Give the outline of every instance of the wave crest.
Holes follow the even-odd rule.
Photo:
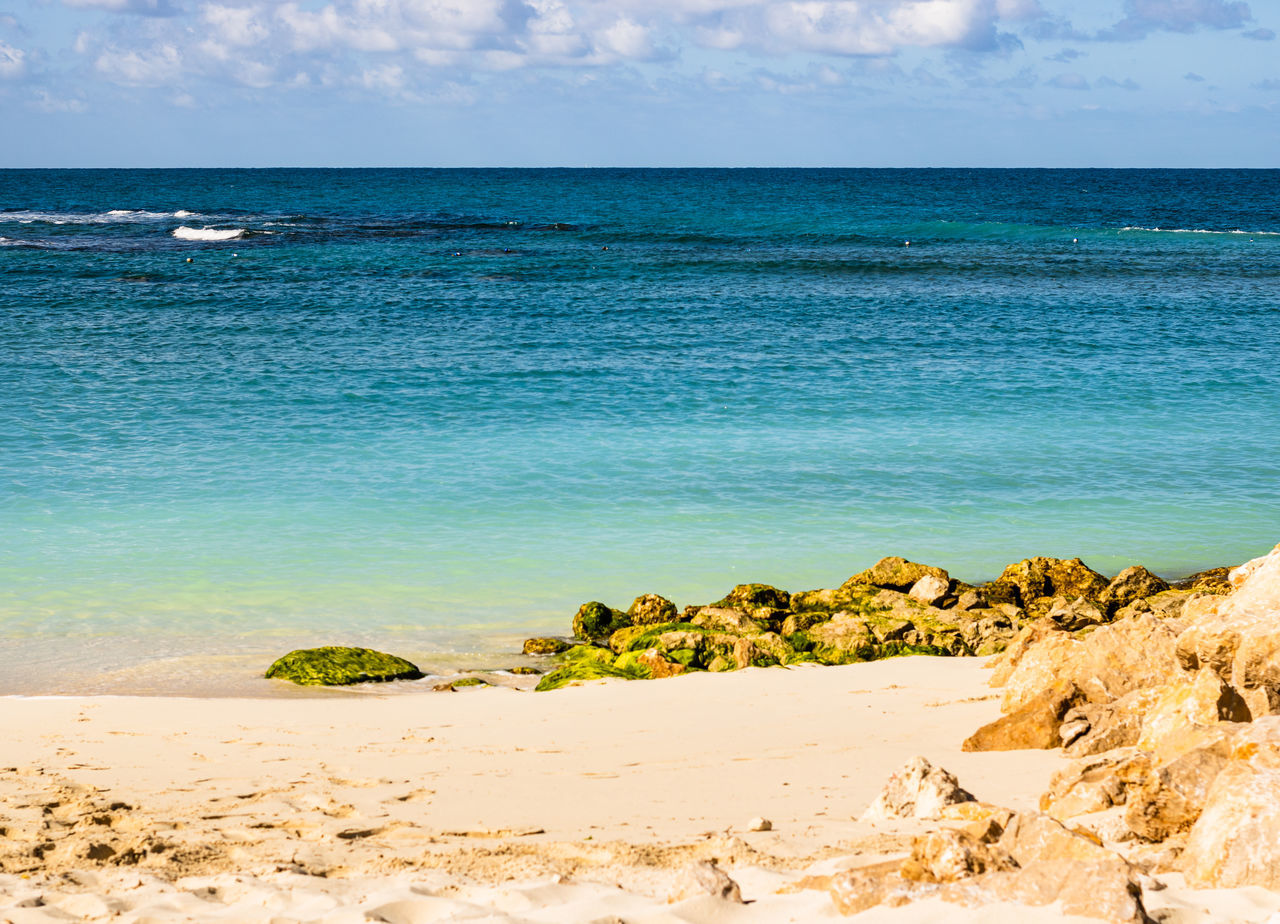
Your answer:
[[[226,241],[239,239],[245,235],[245,229],[239,228],[234,229],[194,228],[186,226],[181,226],[172,232],[173,236],[179,240],[192,241]]]

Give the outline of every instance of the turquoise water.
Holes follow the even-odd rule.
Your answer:
[[[1079,555],[1102,571],[1140,562],[1169,575],[1252,558],[1280,540],[1280,171],[641,171],[105,171],[0,171],[0,694],[87,687],[110,674],[114,690],[146,685],[148,665],[175,664],[165,682],[181,689],[196,652],[227,656],[212,675],[251,674],[287,645],[372,643],[442,662],[501,661],[525,634],[564,630],[578,602],[597,598],[623,607],[639,592],[658,591],[682,604],[712,600],[743,579],[795,589],[834,585],[884,554],[907,554],[977,580],[1028,554]]]

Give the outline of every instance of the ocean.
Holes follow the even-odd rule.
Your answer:
[[[264,667],[290,647],[364,643],[443,667],[510,665],[524,636],[565,631],[579,603],[597,598],[619,608],[650,591],[684,604],[714,600],[740,581],[764,581],[792,590],[834,586],[888,553],[940,565],[974,582],[1027,555],[1078,556],[1105,573],[1139,562],[1168,577],[1255,557],[1280,539],[1280,171],[1070,170],[0,170],[0,692],[264,692]]]

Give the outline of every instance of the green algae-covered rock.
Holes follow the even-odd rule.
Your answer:
[[[572,647],[570,643],[556,637],[538,637],[527,639],[523,645],[522,653],[528,655],[552,655],[561,653],[568,650]]]
[[[634,665],[615,666],[615,656],[609,650],[592,646],[576,646],[564,654],[564,659],[560,666],[543,677],[534,689],[539,692],[553,690],[575,683],[604,678],[643,679],[649,675]]]
[[[598,601],[592,601],[582,605],[574,616],[572,630],[575,637],[587,640],[605,639],[620,628],[630,625],[631,621],[625,613],[611,608]]]
[[[302,685],[346,685],[364,682],[381,682],[395,680],[416,680],[425,676],[414,664],[396,656],[365,648],[329,646],[316,648],[295,650],[275,661],[266,672],[265,677],[287,680]]]
[[[636,598],[627,612],[630,622],[636,625],[651,625],[675,621],[677,617],[677,610],[673,602],[657,594],[645,594]]]
[[[787,610],[790,606],[790,593],[767,584],[751,583],[737,585],[723,598],[712,605],[713,607],[736,608],[750,612],[759,608],[766,608]]]

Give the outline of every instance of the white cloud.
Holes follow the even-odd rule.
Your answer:
[[[26,68],[26,53],[22,50],[0,40],[0,79],[15,79],[24,75]]]
[[[1143,38],[1154,32],[1165,31],[1180,33],[1192,33],[1202,28],[1217,29],[1239,28],[1253,19],[1249,4],[1240,0],[1124,0],[1125,17],[1110,28],[1099,33],[1098,38],[1109,40],[1130,40]]]
[[[113,82],[129,85],[146,86],[159,86],[168,84],[179,79],[183,71],[180,53],[174,45],[165,44],[149,52],[125,51],[113,48],[104,50],[95,61],[97,71]]]

